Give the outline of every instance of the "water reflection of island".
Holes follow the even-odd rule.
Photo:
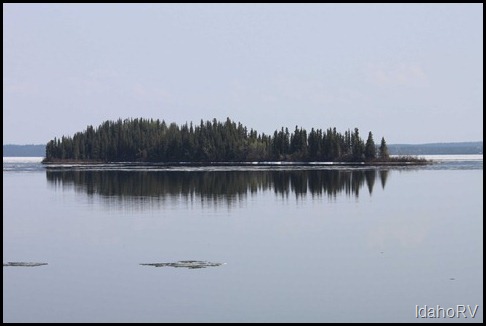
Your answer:
[[[217,201],[224,200],[231,201],[261,191],[272,191],[281,196],[287,197],[292,193],[298,197],[307,195],[335,197],[339,194],[358,197],[362,188],[366,185],[368,192],[372,194],[376,179],[380,179],[383,189],[387,180],[388,170],[367,169],[335,170],[290,170],[230,171],[112,171],[68,170],[49,171],[45,172],[50,185],[66,187],[73,186],[75,190],[85,192],[89,195],[100,195],[104,197],[124,199],[143,198],[161,198],[179,196],[191,198],[197,197]]]

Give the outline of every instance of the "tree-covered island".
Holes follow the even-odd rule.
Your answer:
[[[402,161],[425,162],[425,160],[414,158],[390,158],[385,139],[382,138],[379,147],[375,144],[372,132],[369,132],[366,141],[361,138],[358,128],[340,133],[334,127],[326,130],[312,128],[309,132],[296,126],[294,131],[290,132],[287,128],[282,128],[269,135],[248,128],[227,118],[225,122],[214,120],[204,122],[202,119],[198,125],[186,123],[180,126],[175,123],[168,124],[163,120],[158,120],[137,118],[113,121],[106,121],[96,128],[88,126],[86,130],[70,136],[55,138],[47,143],[44,163],[73,162],[189,162],[193,163],[226,162],[284,161],[289,162],[357,162],[380,163]]]

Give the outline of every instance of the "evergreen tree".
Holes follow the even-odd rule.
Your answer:
[[[355,130],[351,137],[352,149],[352,157],[353,161],[362,161],[364,158],[364,152],[365,146],[363,141],[360,137],[358,128],[355,128]]]
[[[381,143],[379,150],[379,158],[382,160],[388,160],[389,156],[389,154],[385,139],[382,136]]]
[[[365,156],[365,160],[368,161],[374,160],[376,157],[376,147],[373,138],[372,132],[370,130],[369,134],[365,147],[365,153],[364,151]]]

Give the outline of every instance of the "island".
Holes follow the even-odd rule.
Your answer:
[[[292,133],[286,127],[275,130],[273,134],[260,133],[228,118],[223,122],[217,120],[207,121],[201,120],[199,124],[187,123],[180,125],[173,123],[167,124],[164,120],[137,118],[114,121],[106,121],[97,127],[89,126],[82,132],[78,132],[71,136],[63,136],[49,141],[46,146],[46,156],[42,163],[101,163],[116,162],[157,163],[216,163],[281,162],[341,162],[374,164],[401,163],[426,164],[427,160],[411,156],[401,157],[390,157],[385,138],[381,138],[380,146],[376,145],[371,130],[365,142],[361,137],[358,128],[340,133],[335,128],[321,129],[312,128],[309,132],[303,128],[296,126]]]

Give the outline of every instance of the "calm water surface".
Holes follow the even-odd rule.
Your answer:
[[[111,167],[97,168],[59,167],[47,169],[35,159],[3,159],[3,262],[47,262],[45,267],[3,267],[3,322],[371,322],[408,322],[437,320],[416,318],[416,306],[448,307],[480,305],[475,318],[438,320],[483,322],[483,161],[482,156],[437,157],[438,164],[419,168],[284,167],[159,168]],[[203,269],[140,266],[140,263],[176,262],[182,260],[201,260],[227,264]]]

